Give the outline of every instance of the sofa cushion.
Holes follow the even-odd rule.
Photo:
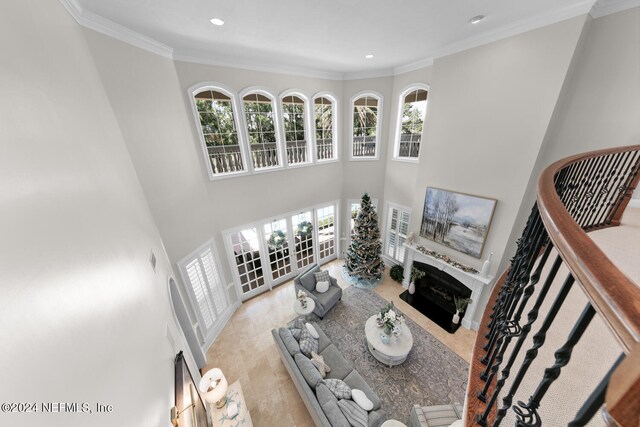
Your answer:
[[[300,350],[303,354],[309,358],[311,357],[312,352],[318,352],[318,340],[312,337],[308,330],[304,328],[301,333],[299,342]]]
[[[352,399],[352,391],[350,387],[343,381],[338,379],[327,379],[323,382],[335,396],[339,399]]]
[[[307,357],[300,353],[297,353],[294,357],[295,362],[302,375],[309,386],[314,390],[323,380],[320,374],[316,368]]]
[[[347,419],[351,426],[356,427],[367,427],[368,421],[368,415],[366,411],[358,406],[354,401],[345,399],[340,399],[338,402],[338,406],[344,415]]]
[[[373,410],[378,410],[381,406],[381,401],[377,394],[375,393],[356,370],[354,370],[350,373],[344,379],[345,383],[354,389],[362,390],[370,401],[373,403]]]
[[[383,423],[384,419],[381,411],[372,411],[368,413],[368,427],[380,427]]]
[[[293,329],[288,329],[290,330],[293,337],[297,342],[299,341],[301,334],[301,329],[295,328],[291,328]]]
[[[295,356],[295,354],[300,353],[300,347],[298,343],[295,339],[290,330],[286,328],[280,328],[278,331],[281,338],[286,348],[291,356]]]
[[[342,295],[342,291],[339,287],[331,286],[326,292],[320,293],[314,292],[314,296],[321,306],[326,308],[327,310],[334,305],[340,299]]]
[[[334,344],[330,344],[320,353],[323,357],[325,362],[331,367],[331,372],[326,376],[329,378],[335,378],[343,380],[348,375],[354,370],[342,355],[337,349]]]
[[[350,427],[350,424],[339,408],[337,399],[325,384],[319,384],[316,390],[316,396],[319,404],[332,427]]]
[[[316,265],[305,273],[299,277],[300,284],[309,292],[313,291],[315,288],[316,281],[314,273],[320,270],[320,267]]]

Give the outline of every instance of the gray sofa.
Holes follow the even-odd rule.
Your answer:
[[[318,317],[323,318],[327,312],[331,309],[342,296],[342,291],[335,278],[330,277],[330,287],[325,293],[319,293],[315,291],[316,282],[314,273],[320,271],[320,267],[315,263],[310,265],[297,276],[294,278],[294,284],[296,296],[299,290],[304,290],[315,303],[315,307],[313,311]]]
[[[309,359],[300,352],[299,345],[288,328],[272,329],[272,335],[284,364],[292,379],[316,426],[321,427],[349,427],[350,425],[338,406],[338,400],[324,383],[318,371],[311,363]],[[312,323],[319,334],[318,344],[318,352],[331,369],[326,378],[335,378],[343,380],[349,387],[363,391],[373,404],[373,410],[368,412],[367,427],[379,427],[384,420],[379,396],[373,391],[358,372],[353,369],[316,323]]]
[[[445,405],[425,406],[414,405],[411,410],[410,417],[410,427],[448,427],[454,422],[462,418],[463,408],[459,403]]]

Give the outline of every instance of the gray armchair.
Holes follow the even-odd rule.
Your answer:
[[[315,306],[313,313],[322,319],[329,310],[335,305],[337,301],[341,299],[342,294],[342,290],[334,277],[330,277],[330,285],[328,290],[323,293],[316,292],[315,288],[316,282],[314,273],[320,271],[320,267],[315,263],[310,265],[297,276],[295,277],[294,282],[296,296],[299,290],[303,290],[315,302]]]

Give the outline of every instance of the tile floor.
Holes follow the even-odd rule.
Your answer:
[[[293,281],[289,281],[246,302],[237,310],[207,353],[208,364],[203,371],[216,367],[221,368],[229,382],[240,381],[254,425],[258,427],[312,427],[313,423],[310,416],[281,360],[271,334],[271,329],[282,326],[295,317],[293,310],[294,292]],[[423,315],[400,299],[399,295],[403,290],[401,285],[388,277],[388,268],[383,283],[374,289],[380,296],[394,303],[401,311],[467,361],[470,360],[476,332],[461,328],[453,335],[447,333]],[[342,278],[342,260],[337,260],[325,265],[343,288],[349,286]]]

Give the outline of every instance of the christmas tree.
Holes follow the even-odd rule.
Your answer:
[[[370,198],[366,192],[362,197],[360,209],[355,220],[354,230],[349,247],[346,254],[345,271],[352,277],[362,280],[377,280],[381,279],[384,268],[384,263],[381,256],[382,248],[377,214],[371,203]]]

